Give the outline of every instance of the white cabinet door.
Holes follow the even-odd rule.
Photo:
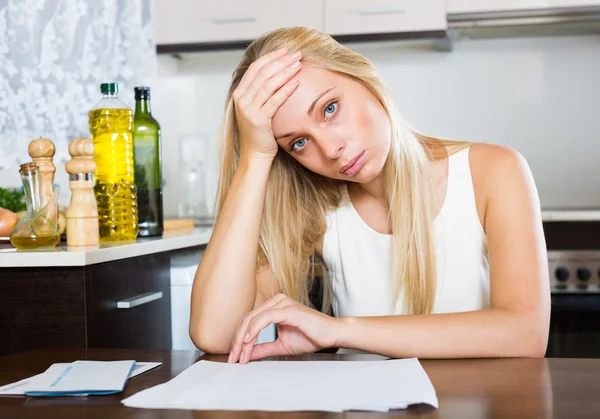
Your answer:
[[[249,40],[254,39],[264,32],[280,27],[300,25],[322,29],[322,0],[306,0],[299,2],[272,0],[153,0],[153,6],[156,41],[157,45]]]
[[[495,11],[518,10],[544,8],[548,7],[548,0],[446,0],[446,8],[448,13],[459,13],[480,12]]]
[[[588,6],[600,6],[600,0],[548,0],[550,7],[567,7]]]
[[[280,0],[263,0],[263,14],[264,18],[261,21],[261,31],[265,32],[284,27],[299,26],[304,26],[317,29],[323,31],[323,0],[304,0],[300,1]]]
[[[325,31],[332,35],[404,32],[434,30],[443,30],[447,28],[447,24],[444,0],[325,0]]]
[[[257,11],[259,0],[238,1],[234,0],[204,1],[184,0],[153,0],[156,40],[157,44],[172,44],[195,43],[215,41],[228,41],[253,38],[260,32],[259,17]]]

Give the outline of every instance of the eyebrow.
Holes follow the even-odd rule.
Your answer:
[[[308,117],[309,115],[310,117],[316,105],[322,97],[332,90],[335,89],[335,85],[334,87],[328,89],[321,93],[311,104],[307,112]],[[295,135],[295,132],[291,132],[277,137],[274,139],[278,140],[282,138],[293,136]]]

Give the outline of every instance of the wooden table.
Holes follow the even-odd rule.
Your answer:
[[[125,408],[119,401],[141,390],[169,380],[200,359],[200,353],[192,351],[161,351],[94,349],[56,349],[33,351],[0,358],[0,386],[42,372],[54,362],[69,362],[79,359],[102,360],[133,359],[140,361],[161,361],[162,366],[129,380],[124,393],[107,396],[50,398],[0,397],[0,418],[84,418],[88,419],[99,418],[198,418],[207,419],[266,418],[321,419],[338,418],[359,419],[400,416],[416,416],[428,418],[600,418],[600,359],[502,359],[480,360],[421,360],[422,364],[432,381],[441,404],[437,410],[427,406],[418,406],[405,411],[386,413],[354,412],[339,414],[321,412],[281,413],[213,411],[154,410]],[[354,355],[311,354],[307,356],[284,358],[288,360],[346,360],[359,359]],[[226,362],[225,356],[207,356],[203,359]]]

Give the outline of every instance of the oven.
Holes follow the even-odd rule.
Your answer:
[[[548,253],[548,262],[551,286],[551,321],[549,339],[546,357],[591,358],[600,358],[600,221],[572,220],[574,221],[544,222],[544,228]]]

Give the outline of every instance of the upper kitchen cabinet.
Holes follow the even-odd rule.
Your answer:
[[[445,0],[325,0],[325,31],[332,35],[350,35],[428,31],[446,30],[447,26]]]
[[[306,0],[299,2],[292,2],[276,0],[221,0],[217,1],[173,0],[153,0],[153,6],[156,41],[157,45],[194,44],[253,40],[264,32],[280,27],[300,25],[322,29],[323,15],[322,0]]]
[[[589,6],[600,6],[600,0],[548,0],[549,7],[568,7]]]
[[[448,13],[459,13],[482,12],[517,10],[547,8],[549,1],[547,0],[446,0],[446,8]]]

